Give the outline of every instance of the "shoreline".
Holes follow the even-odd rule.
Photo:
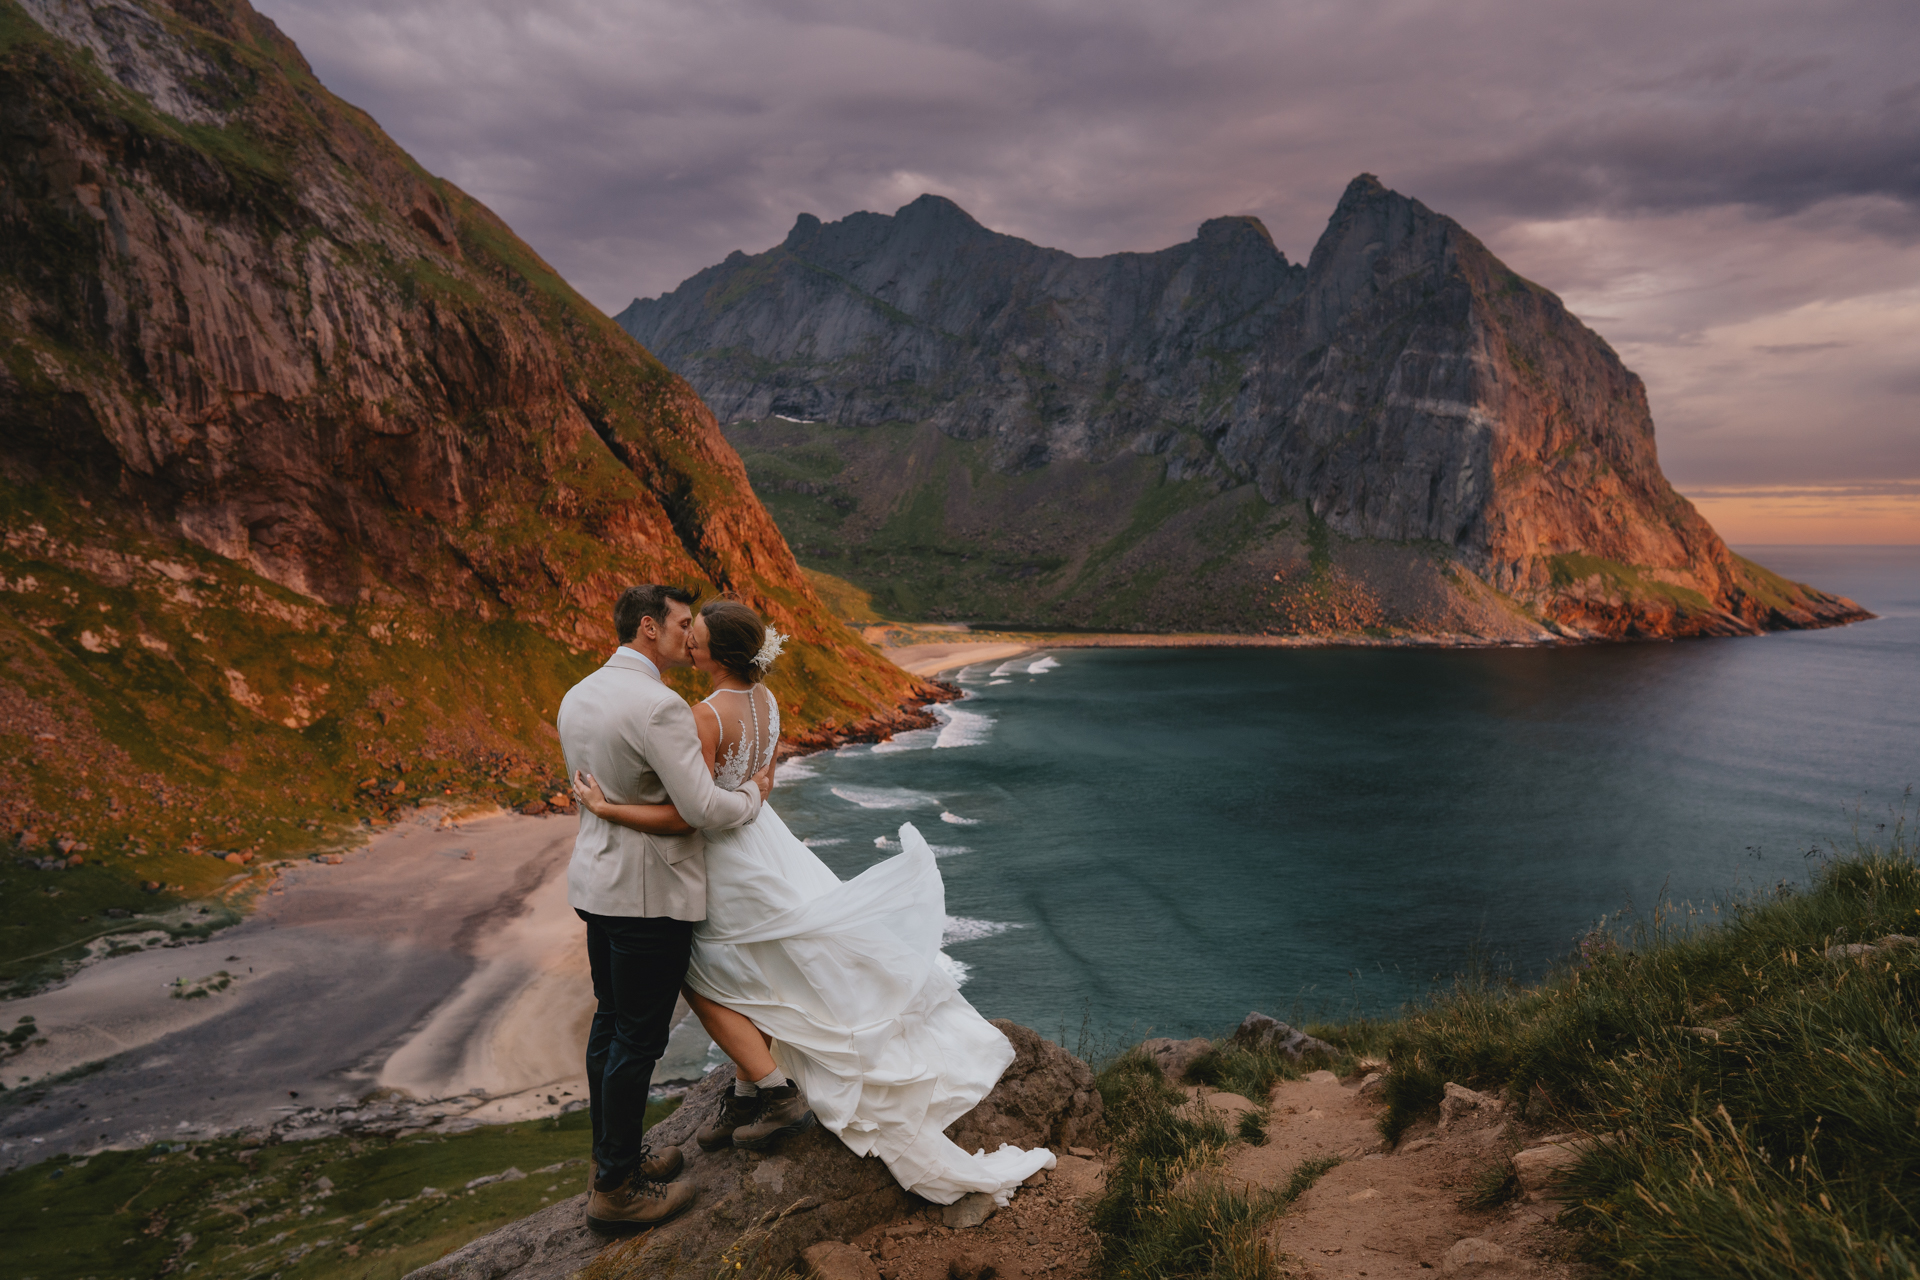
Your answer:
[[[15,1016],[32,1014],[48,1041],[7,1058],[17,1082],[0,1097],[0,1170],[55,1156],[142,1146],[161,1139],[256,1133],[289,1139],[326,1136],[349,1129],[446,1131],[564,1113],[585,1100],[584,1044],[593,1006],[583,936],[563,892],[574,827],[504,810],[456,818],[423,809],[337,858],[284,866],[253,895],[243,920],[189,946],[158,948],[89,963],[55,986],[8,1003]],[[659,1074],[663,1082],[702,1074],[708,1045],[695,1019],[679,1017]]]

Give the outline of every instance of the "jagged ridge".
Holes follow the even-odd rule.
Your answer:
[[[926,195],[890,217],[861,213],[829,225],[803,214],[782,246],[753,257],[737,253],[661,298],[635,301],[618,320],[684,375],[729,419],[758,484],[803,556],[911,609],[937,613],[936,594],[988,616],[1036,623],[1245,630],[1435,630],[1492,639],[1738,633],[1857,619],[1858,607],[1741,562],[1660,475],[1643,384],[1550,293],[1510,271],[1459,225],[1363,175],[1350,184],[1305,268],[1288,263],[1255,218],[1212,219],[1193,241],[1156,253],[1081,259],[986,230],[949,201]]]

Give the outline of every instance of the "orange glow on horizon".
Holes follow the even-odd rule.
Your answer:
[[[1726,542],[1733,544],[1905,544],[1920,544],[1920,481],[1896,481],[1872,484],[1813,486],[1701,486],[1681,490]]]

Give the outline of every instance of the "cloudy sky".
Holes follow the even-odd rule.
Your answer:
[[[861,209],[889,212],[927,190],[951,196],[989,226],[1083,255],[1164,248],[1217,214],[1257,214],[1291,258],[1304,260],[1346,181],[1363,170],[1463,222],[1518,271],[1558,292],[1648,381],[1666,472],[1734,542],[1920,542],[1920,26],[1912,0],[1308,0],[786,0],[256,0],[300,45],[331,89],[370,112],[423,163],[491,205],[590,299],[609,310],[663,291],[732,250],[775,245],[803,209],[830,220]]]

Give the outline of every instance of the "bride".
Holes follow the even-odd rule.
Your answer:
[[[900,828],[902,852],[843,882],[788,829],[769,805],[751,824],[707,834],[708,915],[695,929],[685,992],[705,1029],[735,1063],[736,1083],[697,1138],[702,1149],[762,1148],[819,1120],[857,1155],[879,1155],[902,1186],[938,1204],[983,1191],[1004,1202],[1013,1187],[1056,1161],[1046,1149],[969,1154],[942,1133],[988,1093],[1015,1056],[1008,1039],[975,1011],[937,961],[945,916],[944,888],[929,845],[911,823]],[[778,703],[763,681],[784,639],[740,602],[720,598],[705,605],[693,622],[689,657],[715,688],[693,711],[703,752],[718,785],[729,789],[773,766],[780,728]],[[691,831],[672,805],[611,805],[590,773],[574,779],[581,804],[603,819],[656,835]]]

